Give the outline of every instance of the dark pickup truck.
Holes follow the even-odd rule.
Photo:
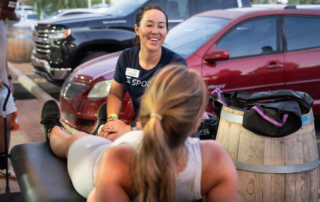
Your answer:
[[[135,23],[135,17],[141,6],[151,3],[155,3],[161,6],[167,14],[169,19],[169,29],[193,15],[205,11],[215,9],[243,7],[247,7],[251,6],[250,0],[123,0],[110,8],[105,14],[82,15],[77,17],[55,19],[39,22],[35,29],[34,36],[35,48],[34,48],[31,62],[36,73],[46,76],[50,80],[64,80],[71,72],[75,68],[79,65],[91,59],[110,53],[122,50],[131,47],[135,33],[133,28]]]

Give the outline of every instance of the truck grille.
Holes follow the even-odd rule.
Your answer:
[[[52,44],[52,39],[49,37],[61,32],[59,33],[64,32],[65,28],[61,27],[46,25],[39,25],[35,27],[34,36],[35,49],[36,53],[44,56],[48,56],[51,52],[51,50],[50,48]]]

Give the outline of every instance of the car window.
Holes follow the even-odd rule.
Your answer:
[[[193,17],[181,23],[176,26],[171,30],[169,32],[166,38],[165,43],[168,47],[170,49],[182,56],[187,56],[193,53],[215,34],[218,31],[223,27],[230,21],[229,19],[209,17],[204,17],[196,16],[198,17]]]
[[[276,17],[271,17],[269,18],[263,18],[251,20],[237,25],[228,33],[227,33],[217,45],[217,49],[225,49],[229,50],[230,54],[230,58],[249,56],[258,55],[268,54],[277,52],[277,34]]]
[[[156,2],[159,6],[161,6],[168,16],[169,19],[185,19],[189,17],[190,17],[190,11],[189,4],[189,0],[160,0]]]
[[[284,17],[287,41],[287,50],[290,51],[301,49],[311,48],[320,46],[320,18],[312,17],[291,17],[287,16],[289,17]]]

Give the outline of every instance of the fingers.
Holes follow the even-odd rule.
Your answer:
[[[101,129],[102,132],[116,132],[118,129],[117,125],[109,122],[108,123],[104,125]]]

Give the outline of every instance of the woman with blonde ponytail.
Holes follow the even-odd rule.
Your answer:
[[[52,150],[56,155],[62,158],[68,158],[68,172],[75,189],[90,202],[96,201],[107,202],[173,202],[196,201],[206,198],[206,202],[237,202],[237,173],[232,161],[223,147],[213,140],[201,141],[197,138],[190,137],[199,127],[208,99],[206,87],[200,75],[196,72],[180,65],[171,65],[165,67],[152,79],[149,87],[142,98],[139,119],[143,128],[143,131],[132,131],[120,136],[108,136],[107,139],[79,132],[71,136],[62,131],[62,126],[59,121],[60,113],[59,107],[55,101],[48,101],[44,104],[41,114],[41,118],[45,133]]]
[[[200,200],[205,197],[207,202],[226,202],[237,201],[237,177],[236,170],[228,154],[220,144],[214,141],[200,141],[199,139],[190,137],[199,127],[208,99],[206,87],[200,75],[196,72],[179,65],[171,65],[162,69],[152,81],[141,101],[141,107],[139,115],[143,130],[130,132],[117,139],[110,148],[106,149],[102,155],[97,175],[96,187],[89,196],[90,201],[128,201],[151,202],[179,202]],[[102,177],[110,175],[114,177]]]

